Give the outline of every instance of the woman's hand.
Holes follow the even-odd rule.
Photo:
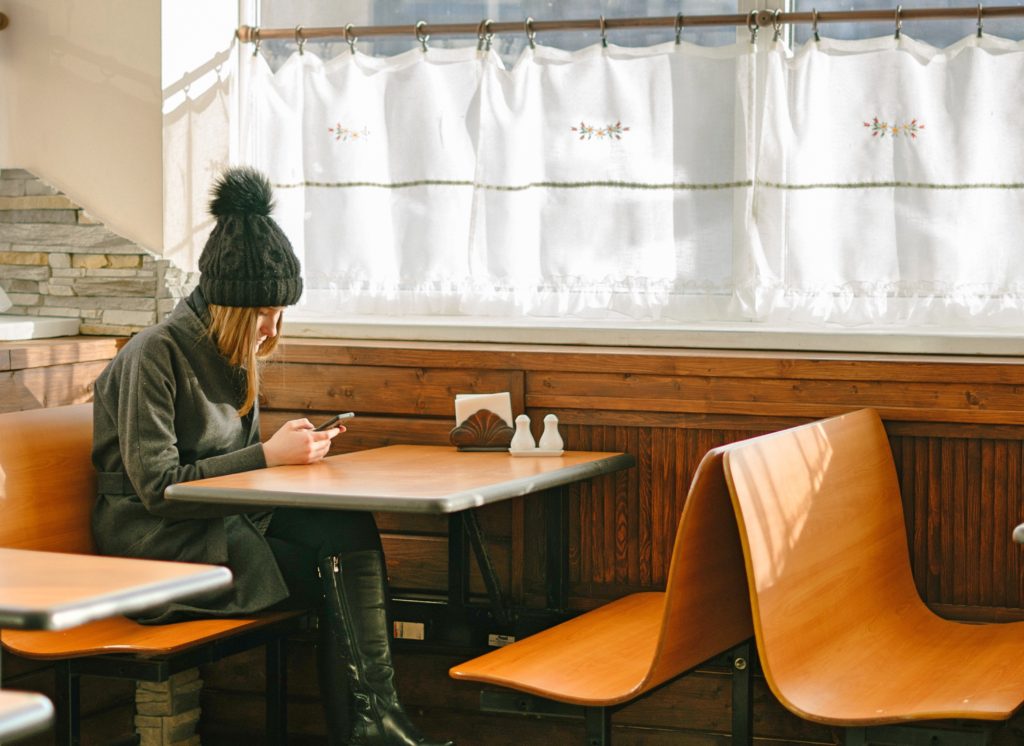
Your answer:
[[[321,460],[327,455],[333,438],[346,429],[340,425],[321,432],[316,432],[309,420],[303,418],[286,422],[274,435],[263,444],[264,456],[268,467],[291,464],[309,464]]]

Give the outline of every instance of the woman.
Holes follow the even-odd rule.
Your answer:
[[[309,464],[323,459],[342,426],[318,433],[306,418],[287,422],[265,443],[260,442],[258,407],[259,361],[275,349],[284,307],[297,302],[303,290],[299,263],[288,240],[271,216],[273,191],[265,177],[251,168],[228,169],[215,186],[210,208],[217,222],[199,259],[200,286],[161,323],[132,337],[95,383],[93,461],[98,473],[98,496],[91,525],[100,551],[110,555],[224,564],[235,574],[232,589],[191,604],[174,603],[153,611],[143,622],[160,623],[198,618],[243,615],[266,609],[317,608],[319,618],[318,666],[331,743],[429,745],[406,716],[395,693],[386,619],[386,573],[377,526],[369,512],[321,511],[288,508],[246,513],[234,508],[166,501],[163,490],[178,482],[284,464]]]

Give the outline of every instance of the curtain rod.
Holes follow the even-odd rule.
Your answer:
[[[571,30],[599,30],[603,33],[610,29],[629,28],[735,26],[755,26],[759,28],[770,28],[774,25],[804,23],[816,24],[859,21],[900,22],[910,20],[939,19],[972,19],[981,24],[983,18],[1024,16],[1024,6],[996,6],[984,8],[980,3],[977,7],[945,8],[903,8],[845,11],[777,12],[772,10],[753,11],[749,14],[693,15],[680,14],[676,16],[586,19],[551,21],[540,21],[528,18],[525,22],[482,21],[478,23],[430,23],[421,21],[414,25],[324,27],[264,28],[242,25],[236,31],[239,40],[246,43],[274,39],[288,39],[296,41],[337,37],[353,40],[358,37],[379,36],[408,36],[418,39],[426,35],[473,35]]]

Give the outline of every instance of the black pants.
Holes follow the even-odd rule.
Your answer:
[[[372,513],[360,511],[342,511],[295,508],[276,508],[265,535],[290,592],[289,598],[275,605],[274,609],[312,609],[320,606],[322,599],[321,584],[318,575],[318,562],[324,557],[365,550],[382,550],[380,536]]]

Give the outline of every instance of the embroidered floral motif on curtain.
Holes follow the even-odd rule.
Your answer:
[[[887,121],[881,121],[875,116],[870,122],[864,121],[864,126],[870,128],[872,136],[884,138],[888,133],[894,137],[901,135],[907,135],[914,139],[916,139],[918,133],[925,128],[925,124],[917,122],[916,118],[902,124],[891,123]]]

